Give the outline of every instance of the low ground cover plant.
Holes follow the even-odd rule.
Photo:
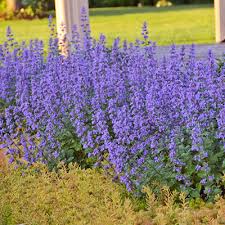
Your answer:
[[[97,225],[107,224],[112,225],[172,225],[176,224],[183,225],[193,224],[200,225],[212,225],[225,223],[225,200],[219,196],[214,204],[207,204],[202,201],[191,203],[188,202],[184,193],[172,192],[167,188],[162,188],[160,196],[157,197],[148,187],[143,190],[146,195],[146,199],[143,208],[143,203],[138,199],[128,197],[123,187],[115,183],[100,171],[92,169],[83,170],[75,165],[70,165],[68,168],[63,165],[58,166],[58,172],[50,172],[46,166],[41,164],[36,164],[28,169],[19,168],[16,171],[13,164],[7,167],[0,167],[0,225],[15,225],[19,224],[36,225],[60,225],[64,224],[71,225],[82,225],[86,224]]]
[[[116,180],[126,185],[127,190],[137,195],[141,195],[142,186],[149,186],[154,189],[156,183],[167,186],[171,189],[185,192],[188,198],[199,198],[212,201],[217,194],[224,194],[224,183],[222,179],[225,169],[225,107],[224,103],[225,95],[225,67],[223,63],[218,64],[211,51],[205,60],[196,60],[194,46],[187,50],[183,48],[179,53],[175,46],[171,46],[170,56],[160,60],[155,56],[156,44],[149,41],[147,23],[142,28],[143,40],[138,40],[134,43],[120,42],[118,37],[111,48],[106,47],[106,40],[103,34],[97,41],[91,38],[88,24],[84,13],[82,18],[84,38],[80,38],[74,26],[73,36],[67,57],[63,56],[58,48],[59,40],[55,37],[54,25],[50,24],[52,31],[47,56],[43,53],[43,41],[35,40],[20,44],[16,43],[9,28],[7,34],[8,41],[0,46],[0,95],[2,107],[0,122],[0,141],[10,157],[10,163],[15,162],[19,165],[25,165],[29,166],[38,161],[48,165],[51,170],[61,161],[67,164],[74,162],[78,163],[82,168],[101,167]]]
[[[94,225],[107,224],[111,225],[116,224],[125,224],[129,225],[134,224],[135,218],[135,213],[129,199],[122,199],[121,195],[122,191],[122,187],[112,182],[104,175],[96,170],[90,169],[84,171],[76,166],[70,166],[69,170],[64,167],[58,168],[58,173],[49,172],[47,167],[39,164],[34,166],[28,170],[18,169],[16,171],[13,165],[1,171],[0,176],[0,225],[15,225],[19,224],[36,225],[63,225],[61,224],[71,225],[78,224],[76,225],[92,224]]]

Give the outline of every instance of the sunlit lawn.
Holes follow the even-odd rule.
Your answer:
[[[119,36],[122,39],[128,39],[129,41],[133,41],[140,36],[142,23],[146,20],[150,27],[152,41],[156,41],[160,45],[167,45],[173,43],[179,44],[198,43],[214,43],[214,14],[213,5],[192,5],[190,6],[175,6],[168,8],[160,8],[160,9],[151,7],[137,8],[131,7],[92,9],[90,11],[90,18],[92,33],[95,38],[97,38],[101,32],[106,35],[110,44],[114,38]],[[5,30],[8,25],[11,27],[18,41],[34,38],[39,38],[47,41],[48,37],[48,20],[46,19],[40,20],[36,19],[31,21],[25,20],[4,21],[0,21],[0,42],[4,41]]]

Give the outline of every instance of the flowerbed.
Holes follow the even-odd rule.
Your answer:
[[[84,40],[80,40],[75,28],[68,57],[62,56],[58,49],[58,41],[54,36],[54,26],[51,25],[52,32],[49,44],[48,55],[44,57],[43,45],[42,41],[31,41],[28,45],[15,43],[10,30],[8,30],[8,41],[0,47],[0,98],[4,109],[1,113],[0,128],[1,142],[5,143],[3,147],[8,149],[11,162],[31,165],[39,160],[53,168],[62,160],[66,163],[75,162],[85,168],[95,166],[103,167],[108,173],[113,174],[114,179],[124,183],[129,191],[139,193],[143,186],[151,185],[156,182],[187,193],[189,197],[211,200],[218,194],[224,193],[224,185],[222,178],[225,168],[225,108],[224,104],[225,94],[225,67],[223,62],[219,65],[210,51],[206,60],[196,60],[194,45],[188,52],[183,48],[181,52],[176,52],[176,47],[172,45],[170,56],[158,61],[155,55],[156,45],[149,40],[147,26],[143,26],[143,40],[132,43],[122,42],[117,38],[111,48],[106,47],[104,34],[97,41],[92,39],[84,16],[83,20]]]

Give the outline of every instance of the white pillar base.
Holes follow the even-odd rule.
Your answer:
[[[82,34],[81,29],[81,9],[84,7],[86,9],[87,17],[89,13],[88,6],[88,0],[55,0],[56,17],[57,29],[59,39],[61,39],[66,36],[68,40],[71,40],[72,34],[72,29],[73,25],[77,25],[78,33],[79,31],[80,35]],[[62,25],[66,27],[63,31],[62,29]]]

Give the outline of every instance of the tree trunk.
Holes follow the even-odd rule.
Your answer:
[[[7,0],[7,10],[11,12],[17,12],[15,11],[19,9],[19,4],[18,0]]]

